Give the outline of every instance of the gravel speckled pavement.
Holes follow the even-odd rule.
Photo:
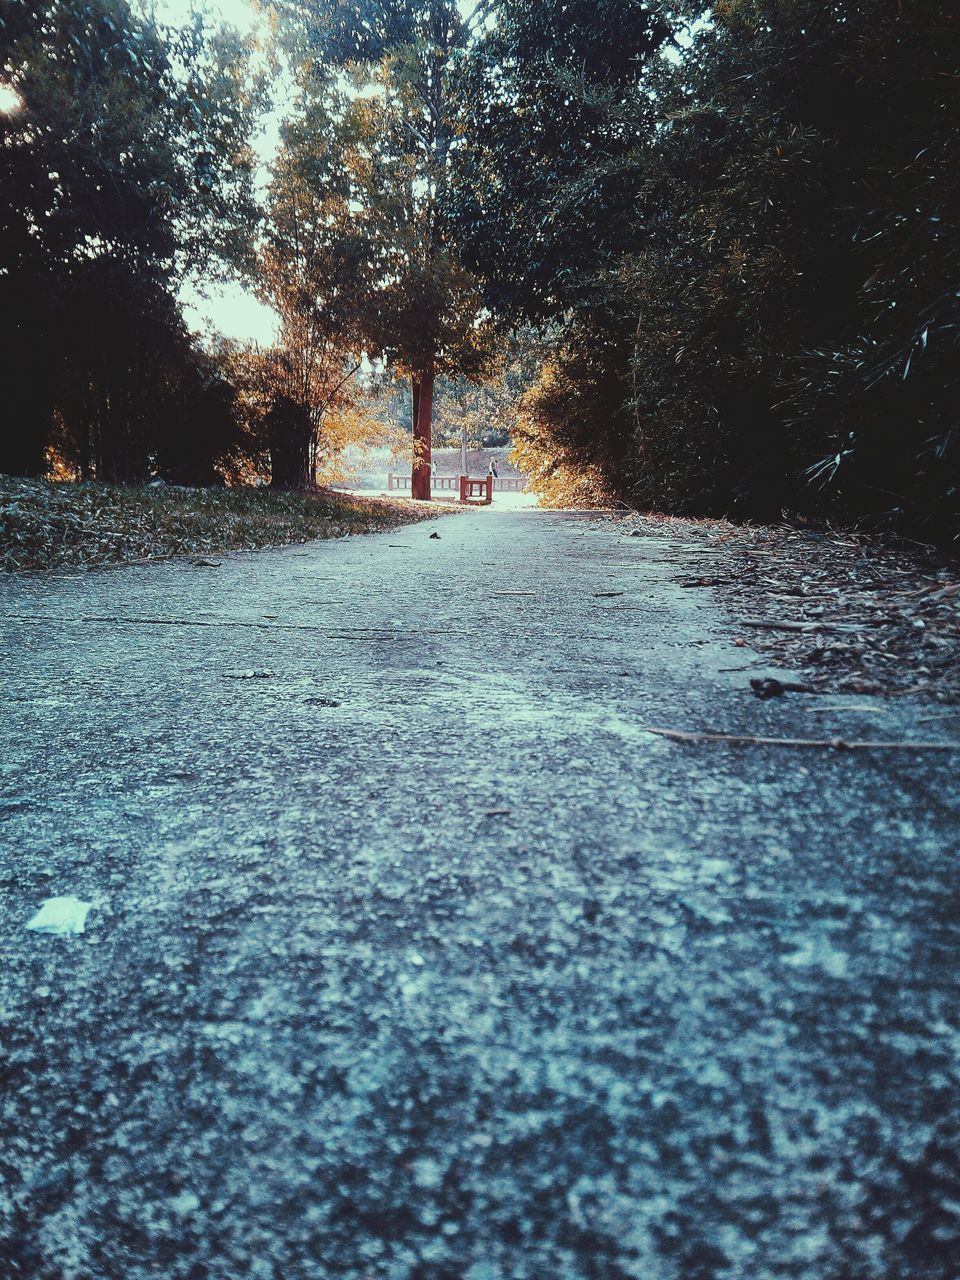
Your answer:
[[[871,754],[673,743],[644,733],[644,725],[811,737],[803,697],[761,703],[749,694],[730,626],[703,595],[674,584],[686,552],[682,525],[639,539],[594,515],[481,511],[376,536],[225,558],[219,569],[177,561],[86,576],[8,579],[0,589],[3,719],[0,827],[0,1275],[6,1280],[950,1280],[960,1275],[960,935],[956,755],[899,751]],[[44,898],[72,893],[94,903],[83,937],[49,937],[24,928]],[[905,700],[867,720],[862,736],[947,737],[950,721],[922,726]]]

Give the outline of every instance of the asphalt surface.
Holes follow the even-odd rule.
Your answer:
[[[702,592],[679,587],[703,550],[675,524],[658,537],[631,537],[597,517],[522,511],[471,513],[382,535],[225,558],[219,569],[175,562],[82,576],[7,580],[0,589],[3,732],[0,759],[0,1275],[5,1280],[777,1280],[946,1280],[960,1276],[960,935],[956,756],[676,744],[644,732],[649,725],[803,737],[849,731],[847,712],[812,717],[803,695],[762,702],[751,696],[734,628]],[[94,903],[83,937],[46,937],[24,927],[43,899],[71,893]],[[920,725],[922,710],[905,701],[856,719],[860,736],[947,737],[951,720]]]

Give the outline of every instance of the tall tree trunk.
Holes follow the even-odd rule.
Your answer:
[[[412,498],[427,501],[431,501],[431,448],[434,374],[430,372],[423,375],[418,383],[414,381],[413,388],[416,413],[414,432],[414,453],[412,475]]]
[[[419,414],[419,408],[421,384],[418,378],[414,376],[411,379],[412,401],[412,430],[415,437],[418,428]]]

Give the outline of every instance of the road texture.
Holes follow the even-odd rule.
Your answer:
[[[595,515],[481,511],[376,536],[226,558],[220,568],[173,562],[84,576],[8,580],[2,587],[3,718],[0,883],[0,1274],[4,1280],[953,1280],[960,1274],[960,935],[956,756],[676,744],[644,732],[651,725],[803,737],[848,730],[844,712],[812,718],[803,695],[762,703],[750,695],[736,634],[703,593],[679,588],[699,551],[674,524],[660,537],[632,537]],[[38,936],[24,925],[46,896],[74,893],[94,903],[83,937]],[[858,722],[862,736],[947,737],[951,720],[919,726],[921,710],[903,702]]]

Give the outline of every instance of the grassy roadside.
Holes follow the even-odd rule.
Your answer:
[[[403,499],[364,498],[327,491],[308,494],[275,492],[264,489],[190,489],[175,487],[135,488],[16,479],[0,476],[0,567],[2,571],[98,568],[181,555],[210,555],[232,550],[259,548],[380,531],[445,514],[449,508],[429,507]]]

